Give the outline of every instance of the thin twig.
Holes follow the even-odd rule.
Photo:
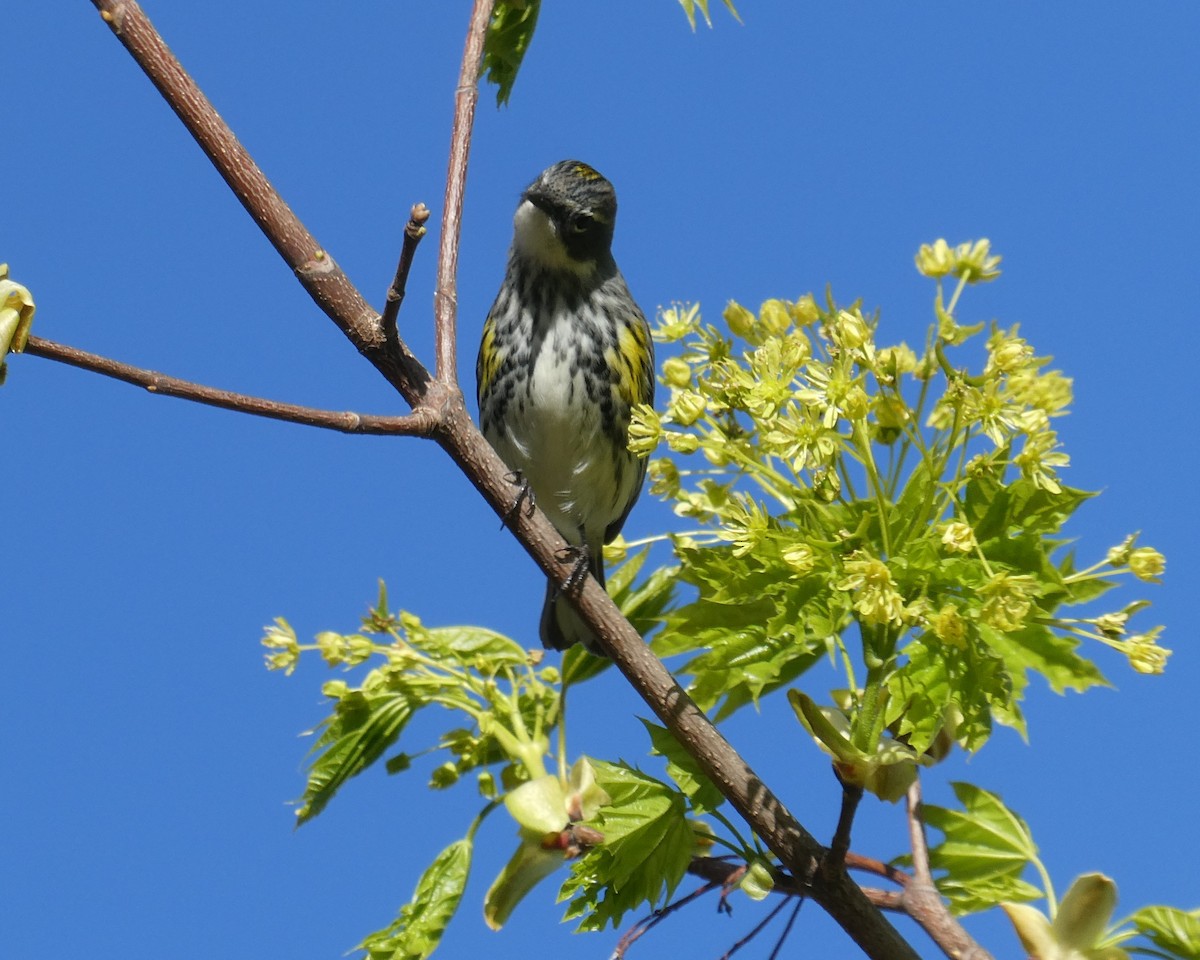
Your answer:
[[[921,809],[922,803],[920,777],[913,780],[906,796],[906,809],[908,828],[913,864],[913,877],[916,882],[932,886],[933,882],[930,864],[928,844]]]
[[[396,435],[431,435],[434,420],[425,409],[406,416],[383,416],[326,410],[279,402],[202,385],[137,367],[38,337],[30,337],[24,353],[60,362],[142,387],[151,393],[185,399],[212,406],[258,416],[353,434]]]
[[[799,912],[803,905],[804,898],[798,898],[795,906],[785,925],[784,929],[777,941],[774,948],[768,958],[768,960],[777,960],[778,956],[792,929]]]
[[[712,881],[704,884],[692,892],[637,921],[620,939],[609,960],[622,960],[630,947],[643,935],[648,932],[673,913],[719,886],[719,882]]]
[[[398,340],[397,319],[405,294],[408,275],[417,246],[427,231],[425,225],[430,216],[430,212],[421,202],[411,208],[410,217],[404,229],[404,238],[394,278],[386,294],[384,309],[381,316],[381,321],[386,341],[391,342]]]
[[[844,866],[845,857],[849,849],[852,827],[855,814],[863,795],[863,787],[847,783],[837,771],[835,766],[834,770],[842,789],[841,805],[838,822],[827,855],[827,860],[830,865],[839,869]]]
[[[877,859],[868,857],[849,851],[845,854],[844,861],[848,869],[864,871],[883,877],[902,886],[906,885],[910,879],[909,875],[903,871],[891,865]]]
[[[727,889],[731,883],[737,883],[738,875],[746,868],[743,863],[712,857],[695,857],[689,864],[688,873]],[[895,882],[904,887],[910,879],[907,874],[878,860],[849,852],[845,859],[846,867],[867,871]],[[799,881],[793,876],[782,871],[774,871],[772,893],[788,896],[809,896],[812,892],[812,886]],[[899,911],[904,909],[901,903],[902,893],[862,887],[861,891],[870,902],[881,909]]]
[[[475,111],[478,99],[478,81],[485,37],[495,0],[475,0],[467,35],[455,97],[455,107],[441,230],[435,303],[435,376],[440,383],[448,385],[456,383],[457,264],[467,169]]]
[[[756,925],[750,932],[733,944],[719,960],[729,960],[734,954],[751,941],[787,906],[788,901],[786,897],[773,907],[765,918]]]

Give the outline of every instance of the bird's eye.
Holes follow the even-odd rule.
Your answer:
[[[591,223],[591,219],[586,213],[576,213],[569,216],[567,223],[568,228],[572,233],[581,234],[587,231]]]

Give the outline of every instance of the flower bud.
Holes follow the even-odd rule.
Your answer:
[[[754,330],[756,319],[753,313],[731,299],[723,312],[723,316],[731,331],[736,335],[749,340]]]
[[[664,379],[669,386],[677,388],[686,388],[691,382],[691,366],[684,360],[677,357],[671,357],[663,362],[662,369]]]

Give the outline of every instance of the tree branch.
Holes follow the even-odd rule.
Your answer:
[[[151,393],[185,399],[216,407],[273,419],[354,434],[431,436],[435,422],[429,411],[423,407],[408,416],[380,416],[344,411],[331,411],[275,401],[214,388],[140,368],[39,337],[30,336],[24,353],[60,362],[142,387]]]
[[[384,351],[385,339],[377,314],[281,198],[242,145],[173,54],[135,0],[92,0],[102,17],[198,143],[213,165],[315,302],[414,408],[426,394],[430,375],[401,342],[394,351]]]
[[[914,869],[912,879],[905,887],[901,895],[902,908],[931,938],[951,960],[992,960],[991,954],[973,939],[950,912],[944,900],[937,890],[931,875],[928,845],[921,813],[921,790],[919,776],[909,789],[906,798],[906,807]]]
[[[738,881],[745,867],[743,863],[712,857],[694,857],[689,865],[688,873],[706,880],[711,885],[726,887]],[[847,865],[869,870],[903,885],[908,879],[907,874],[873,859],[849,853],[845,856]],[[897,912],[904,912],[902,891],[887,891],[864,887],[860,890],[866,898],[879,909]],[[781,873],[774,876],[774,886],[772,892],[786,896],[808,897],[812,893],[811,886],[800,881],[790,874]],[[702,888],[697,894],[705,892],[707,888]]]
[[[421,202],[411,208],[410,217],[404,229],[404,239],[394,278],[386,294],[385,303],[380,322],[387,342],[391,343],[399,340],[397,322],[399,311],[405,295],[407,279],[418,244],[427,231],[425,225],[431,213]]]
[[[828,856],[832,864],[841,867],[849,848],[854,817],[864,792],[862,787],[847,783],[834,766],[834,773],[842,789],[841,807],[838,822],[828,852]]]
[[[467,35],[455,97],[455,105],[441,230],[435,300],[435,323],[436,377],[441,384],[457,384],[456,335],[457,301],[456,283],[459,245],[466,176],[474,118],[478,97],[478,82],[486,32],[495,0],[475,0]]]

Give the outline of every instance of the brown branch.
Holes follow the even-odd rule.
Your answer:
[[[912,878],[901,894],[902,909],[923,929],[951,960],[992,960],[991,955],[971,937],[951,913],[933,882],[930,866],[929,851],[921,809],[922,803],[919,777],[912,784],[905,799],[914,870]]]
[[[743,947],[749,943],[764,930],[767,925],[787,906],[787,899],[781,901],[769,911],[767,915],[748,933],[737,941],[722,956],[719,960],[728,960]]]
[[[348,337],[413,406],[426,408],[434,419],[432,434],[499,515],[506,518],[523,546],[548,576],[562,577],[556,557],[566,544],[540,512],[511,511],[516,493],[506,478],[509,472],[473,424],[454,380],[455,280],[462,195],[475,101],[479,52],[491,5],[487,0],[475,0],[457,95],[436,301],[437,333],[437,380],[398,342],[396,351],[388,350],[378,316],[284,203],[163,42],[134,0],[92,0],[128,51],[142,67],[312,297]],[[571,598],[627,680],[791,873],[812,883],[808,895],[820,904],[872,960],[918,960],[914,950],[887,921],[845,871],[817,872],[826,852],[764,784],[659,661],[592,577]]]
[[[193,136],[210,161],[315,302],[414,408],[426,393],[430,375],[402,343],[393,351],[384,351],[385,340],[378,316],[333,260],[294,214],[172,53],[135,0],[92,0],[102,17]]]
[[[849,848],[854,817],[864,792],[862,787],[847,783],[834,766],[834,772],[842,789],[841,806],[838,820],[828,853],[828,857],[832,864],[839,867],[843,864]]]
[[[906,814],[913,864],[913,878],[915,882],[933,886],[933,881],[930,864],[928,844],[921,812],[921,784],[918,776],[911,785],[906,795]]]
[[[775,946],[767,960],[776,960],[780,953],[790,933],[803,905],[803,899],[797,899],[792,912],[785,924],[784,928],[776,942]]]
[[[456,285],[459,244],[466,177],[474,118],[478,97],[478,82],[486,33],[495,0],[475,0],[465,44],[455,96],[455,107],[441,230],[435,300],[435,325],[436,379],[444,385],[457,384],[456,353],[457,290]]]
[[[686,872],[705,880],[709,883],[725,887],[738,882],[740,873],[744,871],[745,864],[735,860],[727,860],[711,857],[694,857]],[[848,852],[845,864],[857,869],[865,869],[903,885],[909,880],[906,874],[879,861]],[[902,892],[878,890],[874,888],[862,887],[861,892],[873,904],[880,909],[896,912],[903,912]],[[809,896],[812,892],[811,885],[802,882],[788,873],[778,872],[773,877],[774,884],[772,892],[786,896]]]
[[[705,883],[695,890],[681,898],[668,904],[636,922],[619,940],[609,960],[622,960],[630,947],[642,936],[671,915],[710,891],[718,888],[721,884],[715,880]]]
[[[427,409],[421,408],[408,416],[383,416],[326,410],[279,402],[202,385],[137,367],[38,337],[30,337],[24,353],[60,362],[142,387],[151,393],[185,399],[212,406],[268,418],[354,434],[431,436],[435,420]]]
[[[431,213],[421,202],[411,207],[410,216],[404,230],[404,239],[394,278],[386,294],[385,303],[380,322],[386,339],[389,343],[399,340],[397,325],[398,314],[405,295],[407,279],[418,244],[427,231],[425,225]]]
[[[847,868],[871,873],[884,878],[903,887],[910,881],[909,875],[901,870],[877,859],[868,857],[848,851],[845,856],[844,861]]]

